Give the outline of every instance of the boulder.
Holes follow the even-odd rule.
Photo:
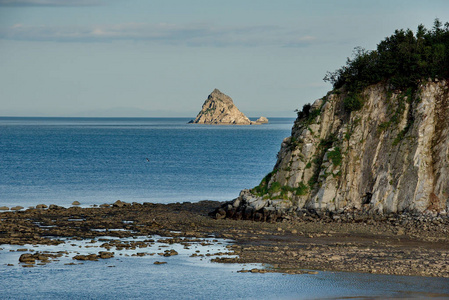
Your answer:
[[[126,206],[131,206],[131,204],[129,203],[124,202],[120,200],[118,200],[111,205],[114,207],[118,207],[120,208]]]
[[[88,255],[77,255],[72,258],[72,259],[76,260],[80,260],[87,261],[87,260],[92,261],[97,261],[99,257],[98,255],[94,254],[90,254]]]
[[[101,251],[98,253],[98,257],[102,259],[108,259],[114,257],[114,253],[113,252]]]
[[[30,264],[34,264],[36,260],[36,258],[32,255],[34,254],[26,253],[24,254],[22,254],[19,259],[19,262],[24,263]]]
[[[170,250],[165,250],[164,253],[159,253],[159,255],[166,257],[175,256],[173,255],[178,255],[178,252],[176,250],[172,249]]]
[[[64,207],[53,204],[51,204],[48,208],[48,209],[53,210],[57,210],[64,209]]]

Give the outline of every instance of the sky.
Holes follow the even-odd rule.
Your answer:
[[[195,117],[209,94],[216,88],[231,97],[237,107],[249,117],[295,117],[295,109],[324,96],[333,87],[322,80],[327,71],[334,71],[343,65],[357,45],[371,51],[384,38],[394,33],[395,29],[409,28],[415,31],[420,23],[431,29],[435,18],[449,23],[449,0],[373,0],[369,1],[353,0],[219,0],[0,0],[0,116],[113,117]]]

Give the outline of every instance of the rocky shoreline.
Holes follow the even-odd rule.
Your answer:
[[[347,210],[332,213],[313,210],[299,210],[273,217],[264,218],[263,213],[253,212],[230,219],[221,207],[229,204],[210,201],[191,203],[157,204],[149,203],[126,203],[118,201],[112,205],[106,204],[99,207],[85,208],[75,207],[65,208],[54,205],[24,210],[2,212],[0,224],[0,245],[54,245],[60,243],[59,237],[68,237],[82,239],[92,239],[104,236],[129,237],[158,235],[171,238],[172,243],[184,243],[183,237],[200,238],[212,237],[231,239],[236,242],[228,247],[233,252],[217,256],[213,261],[223,263],[264,263],[268,267],[262,270],[255,269],[251,272],[267,272],[302,273],[309,270],[343,271],[403,275],[449,277],[449,219],[446,215],[390,214],[380,215],[361,210]],[[28,266],[36,260],[46,261],[54,258],[55,254],[23,253],[21,264]],[[101,252],[91,254],[92,260],[105,259],[113,256],[110,244],[105,243]],[[77,260],[90,260],[88,256],[73,258]],[[168,251],[165,255],[176,255]],[[215,219],[208,216],[211,212]]]

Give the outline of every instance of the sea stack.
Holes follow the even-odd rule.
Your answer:
[[[195,119],[188,123],[204,124],[225,125],[248,125],[259,124],[268,122],[265,117],[264,122],[252,121],[241,112],[234,104],[232,99],[228,96],[216,89],[215,88],[205,101],[203,105],[201,110]]]

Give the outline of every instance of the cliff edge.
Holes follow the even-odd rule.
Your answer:
[[[303,209],[340,212],[348,209],[369,211],[377,213],[424,212],[445,214],[449,209],[449,86],[448,80],[428,79],[418,84],[416,89],[398,90],[384,82],[366,87],[359,95],[360,107],[351,111],[352,96],[344,88],[335,90],[299,111],[290,136],[283,141],[273,171],[266,176],[257,187],[250,190],[243,190],[238,198],[224,205],[217,216],[252,218],[257,215],[262,216]]]
[[[437,217],[449,215],[449,55],[443,49],[449,49],[449,24],[435,19],[433,29],[427,29],[420,23],[415,34],[410,30],[397,30],[378,44],[375,50],[366,50],[357,46],[345,65],[333,72],[328,72],[323,79],[333,84],[333,90],[312,105],[307,104],[299,111],[290,136],[283,141],[274,169],[254,189],[242,191],[238,198],[217,210],[216,217],[228,217],[278,220],[280,215],[294,213],[331,216],[336,218],[347,217],[360,220],[366,217],[403,213],[410,215],[430,214]]]
[[[215,89],[208,97],[205,101],[200,112],[198,114],[195,119],[189,122],[190,123],[204,124],[227,125],[253,125],[257,124],[268,123],[267,119],[262,117],[258,120],[254,122],[244,115],[234,104],[232,99],[228,96],[221,92],[217,89]]]

